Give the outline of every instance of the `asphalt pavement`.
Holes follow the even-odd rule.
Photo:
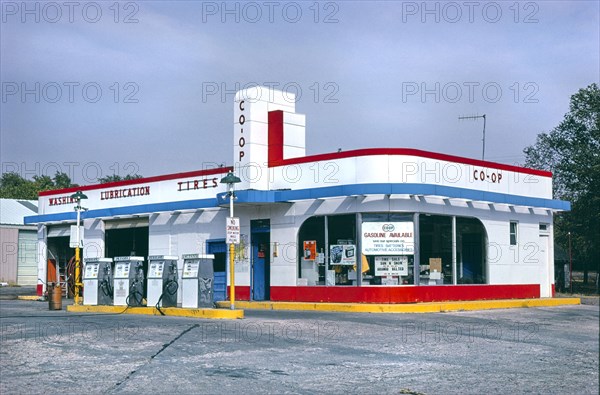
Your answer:
[[[427,314],[378,314],[277,311],[247,311],[245,320],[225,321],[153,316],[80,314],[48,310],[48,303],[16,300],[1,300],[0,305],[0,394],[62,392],[97,393],[380,393],[447,394],[451,393],[496,394],[532,393],[599,394],[599,306],[572,306]]]
[[[6,300],[17,299],[18,296],[31,296],[36,295],[37,290],[35,286],[2,286],[0,289],[0,300]]]

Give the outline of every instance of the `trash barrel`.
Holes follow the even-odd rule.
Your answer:
[[[49,283],[48,286],[48,292],[49,310],[62,310],[62,290],[61,286],[53,283]]]

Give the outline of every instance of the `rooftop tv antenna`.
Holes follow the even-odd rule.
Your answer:
[[[467,120],[465,119],[473,120],[481,118],[483,118],[483,136],[482,141],[483,145],[482,156],[482,160],[485,160],[485,139],[486,119],[486,113],[482,115],[463,116],[459,116],[458,120]]]

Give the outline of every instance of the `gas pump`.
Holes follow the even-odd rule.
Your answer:
[[[184,254],[182,257],[184,261],[182,280],[182,308],[213,307],[213,290],[214,276],[213,265],[214,255],[210,254],[205,255],[197,254]]]
[[[144,257],[126,256],[124,257],[115,257],[114,288],[114,306],[142,306],[144,280],[143,265]]]
[[[178,256],[153,255],[155,256],[149,256],[147,283],[147,305],[161,307],[177,307],[178,276],[177,267]]]
[[[83,305],[111,305],[113,300],[112,277],[112,264],[113,260],[110,258],[90,258],[85,260],[85,267],[83,277]]]

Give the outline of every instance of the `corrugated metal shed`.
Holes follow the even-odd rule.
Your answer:
[[[24,225],[23,217],[37,214],[38,209],[37,204],[39,203],[35,200],[4,199],[3,199],[0,199],[0,225]]]

